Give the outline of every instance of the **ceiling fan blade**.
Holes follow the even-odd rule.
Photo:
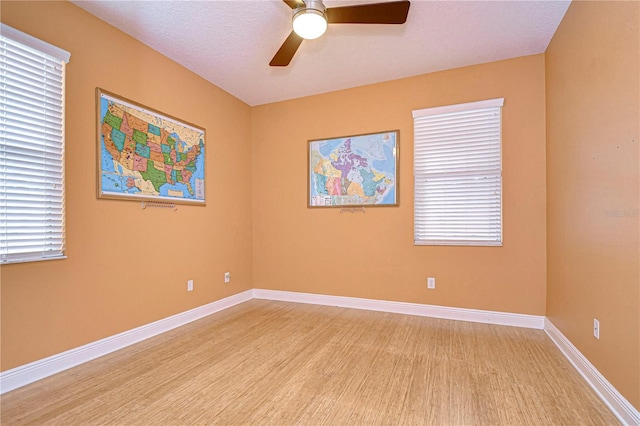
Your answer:
[[[303,0],[283,0],[291,9],[295,9],[299,7],[304,6],[304,4]]]
[[[290,62],[303,40],[304,39],[292,31],[273,58],[269,64],[271,66],[287,66]]]
[[[406,22],[408,12],[410,5],[410,1],[405,0],[395,1],[382,3],[366,4],[350,6],[327,8],[326,13],[328,22],[332,24],[339,23],[362,24],[402,24]]]

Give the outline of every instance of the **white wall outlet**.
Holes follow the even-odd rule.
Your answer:
[[[430,289],[435,289],[436,284],[435,279],[435,277],[428,277],[427,282],[427,288]]]
[[[193,280],[188,280],[187,285],[187,291],[193,291]]]
[[[224,277],[224,282],[226,283],[230,283],[230,272],[225,272]]]
[[[599,339],[600,329],[599,321],[598,320],[594,318],[593,331],[594,337],[597,339]]]

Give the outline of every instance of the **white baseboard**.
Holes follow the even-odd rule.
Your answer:
[[[249,300],[253,298],[252,289],[243,292],[145,325],[55,355],[0,373],[0,395],[15,389],[102,356],[183,325]]]
[[[253,294],[255,299],[262,299],[333,306],[404,314],[482,323],[538,329],[543,329],[545,317],[532,315],[479,310],[412,303],[379,300],[337,296],[259,289],[254,289]]]
[[[611,384],[563,334],[547,317],[544,324],[544,330],[560,350],[612,411],[624,425],[640,425],[640,412],[633,407]]]

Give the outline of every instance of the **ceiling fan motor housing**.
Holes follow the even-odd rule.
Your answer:
[[[321,14],[326,18],[326,8],[321,0],[305,0],[299,7],[294,10],[294,19],[297,14],[304,11],[314,10],[319,12]]]

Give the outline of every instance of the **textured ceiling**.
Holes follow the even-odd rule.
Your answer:
[[[540,53],[544,52],[571,1],[434,1],[412,0],[407,21],[405,25],[367,25],[331,24],[324,36],[315,40],[305,40],[287,68],[268,67],[269,62],[291,30],[291,9],[280,0],[195,1],[103,1],[71,0],[77,5],[158,51],[250,105],[257,105],[459,67]],[[325,0],[326,7],[368,3],[373,1],[339,1]]]

